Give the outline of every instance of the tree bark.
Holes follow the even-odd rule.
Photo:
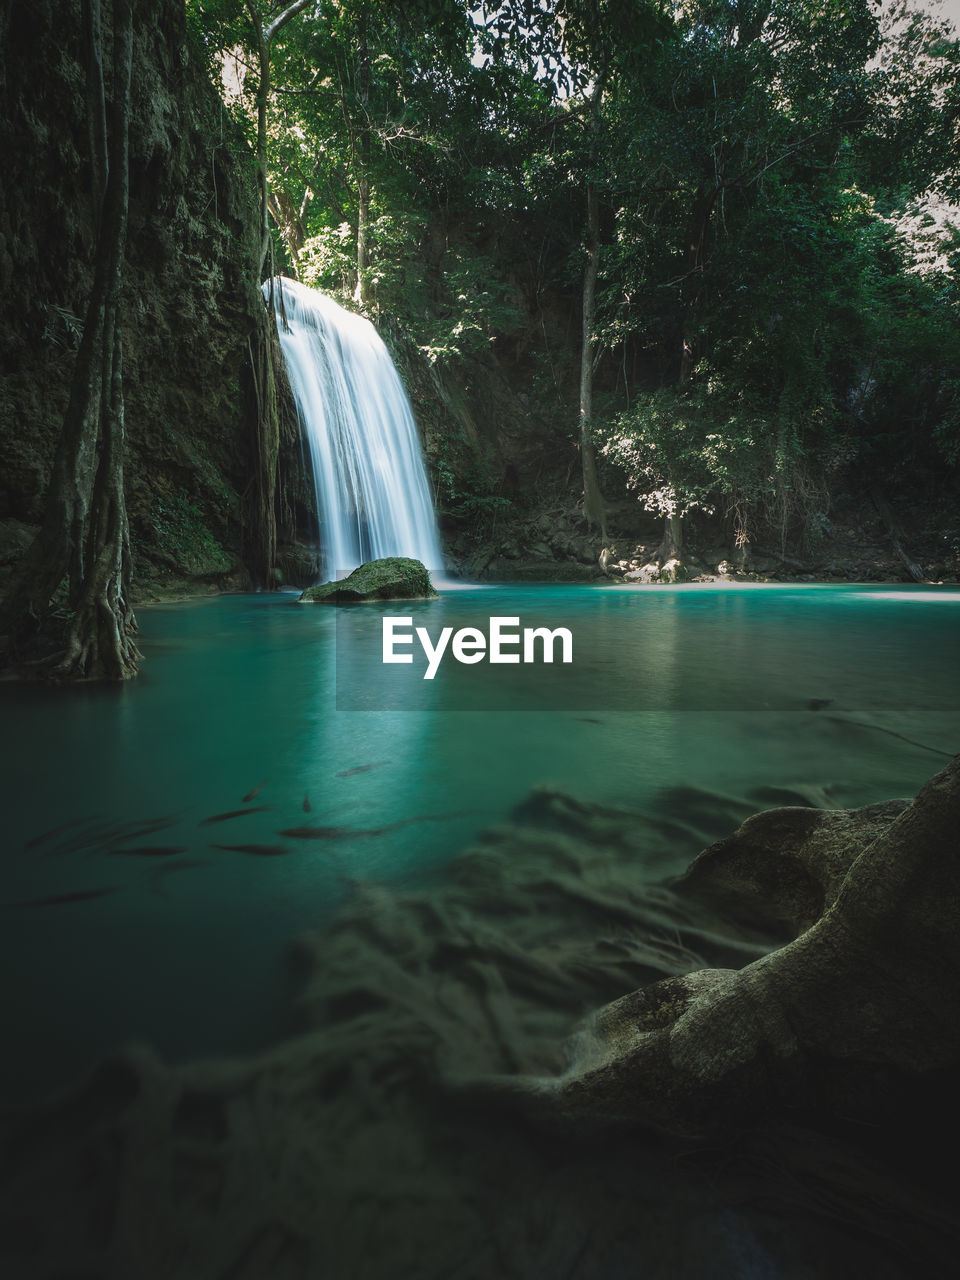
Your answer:
[[[129,125],[133,38],[132,0],[114,0],[114,91],[109,134],[108,175],[98,247],[98,262],[103,261],[106,280],[101,339],[101,371],[99,383],[100,448],[89,525],[83,550],[84,574],[68,634],[66,652],[50,673],[53,677],[121,680],[136,674],[139,654],[131,637],[137,628],[129,600],[131,559],[123,480],[124,422],[122,358],[122,290],[129,203]]]
[[[265,26],[254,0],[245,0],[253,29],[259,70],[259,82],[257,96],[257,139],[256,150],[260,199],[260,230],[261,234],[259,272],[261,280],[269,252],[270,244],[269,212],[270,208],[270,195],[268,161],[267,116],[271,84],[271,46],[274,35],[306,6],[309,0],[296,0]]]
[[[683,311],[678,385],[684,386],[692,377],[697,361],[693,322],[700,294],[700,282],[703,272],[703,259],[706,236],[713,207],[720,189],[712,186],[708,189],[699,189],[696,196],[686,251],[684,282],[682,287]],[[664,533],[659,555],[661,564],[673,559],[682,560],[683,536],[681,515],[667,515],[664,519]]]
[[[660,555],[661,561],[665,563],[672,559],[681,560],[683,545],[682,517],[675,515],[669,515],[664,518],[664,532]]]
[[[84,28],[87,33],[87,78],[86,83],[88,132],[93,181],[91,185],[91,194],[94,202],[93,221],[97,222],[103,200],[107,173],[107,135],[106,110],[102,48],[102,17],[100,0],[84,0],[83,10]]]
[[[368,273],[370,258],[369,232],[371,193],[370,169],[371,157],[370,128],[370,63],[368,47],[365,34],[361,37],[359,53],[359,80],[361,108],[363,115],[359,146],[358,167],[357,281],[355,298],[362,308],[368,303],[370,294]]]
[[[268,587],[272,585],[276,547],[276,519],[275,502],[279,445],[279,415],[276,392],[276,363],[278,356],[272,298],[268,306],[268,323],[258,330],[255,350],[251,348],[251,371],[257,399],[258,413],[256,446],[257,462],[250,571],[255,580]],[[309,0],[296,0],[265,25],[254,0],[245,0],[253,30],[260,75],[257,97],[257,160],[260,197],[260,238],[258,279],[262,281],[270,250],[270,230],[269,223],[271,200],[268,166],[267,113],[271,82],[271,45],[275,34],[305,7]]]
[[[262,279],[270,245],[269,212],[270,197],[269,192],[267,142],[267,108],[270,89],[270,49],[264,38],[262,27],[258,21],[256,30],[259,79],[257,98],[257,137],[256,152],[258,176],[260,220],[260,240],[258,266],[258,275]]]
[[[250,351],[251,370],[257,407],[256,466],[254,481],[252,522],[253,532],[249,547],[249,566],[255,581],[268,587],[273,585],[277,538],[276,513],[277,469],[279,453],[279,415],[276,372],[277,362],[283,359],[277,341],[272,295],[267,305],[264,323],[259,329]]]
[[[606,539],[606,514],[598,478],[595,449],[592,437],[593,341],[595,322],[596,289],[599,267],[599,204],[595,184],[589,183],[587,190],[587,258],[583,283],[582,334],[580,382],[579,434],[584,490],[584,515],[589,527],[600,529],[602,538]]]
[[[276,183],[269,193],[269,210],[280,231],[289,256],[295,278],[300,279],[300,255],[305,239],[305,217],[312,199],[312,193],[308,188],[298,211],[295,207],[289,193]]]
[[[920,583],[927,581],[921,566],[911,559],[905,550],[901,541],[902,534],[887,504],[876,491],[872,490],[870,496],[877,511],[880,516],[895,552],[904,565],[909,575],[913,581]]]
[[[116,0],[113,12],[113,98],[103,171],[107,177],[99,219],[94,278],[40,531],[9,586],[0,623],[9,632],[12,657],[19,660],[25,643],[38,643],[58,588],[68,577],[71,614],[59,651],[33,659],[32,673],[50,679],[123,679],[136,674],[139,655],[131,638],[137,626],[128,601],[131,563],[123,487],[123,426],[121,298],[129,190],[129,124],[133,47],[132,0]],[[98,3],[85,6],[89,44],[88,68],[95,82],[87,94],[94,174],[97,168],[102,62]]]
[[[798,938],[740,970],[705,969],[646,986],[598,1010],[569,1046],[567,1071],[557,1078],[496,1077],[487,1087],[515,1097],[525,1094],[532,1107],[570,1117],[630,1120],[690,1134],[768,1122],[776,1116],[835,1116],[873,1126],[895,1123],[904,1104],[921,1110],[930,1096],[933,1114],[952,1104],[960,1051],[960,994],[955,977],[960,959],[960,875],[956,833],[960,816],[960,756],[926,783],[913,802],[831,815],[828,822],[842,829],[832,838],[821,837],[827,816],[794,808],[753,817],[733,836],[703,853],[686,879],[695,883],[714,862],[716,886],[757,924],[749,903],[760,894],[761,920],[769,906],[770,884],[783,885],[785,918],[798,909]],[[874,827],[844,835],[842,827],[865,816]],[[805,908],[801,891],[809,893],[810,912]]]

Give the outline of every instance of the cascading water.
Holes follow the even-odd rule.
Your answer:
[[[320,526],[324,576],[333,579],[369,560],[390,556],[410,556],[436,572],[443,567],[434,511],[415,422],[403,386],[385,345],[370,322],[338,305],[329,297],[299,283],[278,277],[262,286],[269,302],[272,288],[279,337],[303,435],[309,447]]]

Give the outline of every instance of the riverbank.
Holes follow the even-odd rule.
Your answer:
[[[495,528],[449,536],[446,543],[451,565],[470,581],[587,581],[605,578],[628,582],[685,581],[741,581],[851,583],[960,582],[960,526],[956,502],[945,498],[891,507],[875,494],[864,492],[858,496],[840,494],[818,524],[818,536],[800,545],[785,536],[782,546],[769,531],[739,546],[721,520],[701,518],[688,520],[679,559],[664,552],[662,522],[651,518],[635,501],[612,506],[607,539],[587,530],[577,504],[547,505],[528,513],[517,512],[501,518]]]
[[[501,516],[493,527],[445,531],[444,553],[450,573],[468,582],[578,584],[609,581],[655,584],[660,581],[853,584],[922,582],[947,585],[960,584],[960,522],[955,504],[941,501],[912,516],[915,528],[910,536],[903,533],[904,513],[880,513],[869,496],[840,498],[823,526],[823,540],[817,549],[782,551],[759,542],[739,548],[722,534],[718,522],[692,523],[680,565],[666,568],[659,555],[660,526],[633,506],[615,510],[616,522],[606,542],[587,530],[576,504],[544,506]],[[244,565],[227,557],[208,564],[186,564],[146,544],[135,549],[134,604],[165,603],[249,591],[253,585]],[[279,546],[277,586],[293,589],[313,585],[317,551],[300,543]],[[37,527],[12,518],[0,522],[0,589],[35,535]],[[908,571],[907,562],[919,569],[919,578]]]

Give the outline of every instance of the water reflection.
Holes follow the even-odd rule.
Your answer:
[[[395,883],[440,865],[543,784],[599,801],[640,807],[682,781],[736,797],[757,786],[828,786],[831,803],[856,804],[914,791],[956,744],[958,611],[922,604],[907,590],[902,603],[847,589],[734,591],[505,588],[454,592],[437,605],[404,605],[403,613],[432,620],[518,615],[527,624],[569,621],[586,662],[572,668],[539,668],[524,697],[539,710],[512,710],[511,668],[445,668],[424,693],[420,711],[389,710],[385,668],[365,661],[362,638],[380,643],[377,612],[298,606],[290,595],[223,598],[141,611],[144,676],[123,689],[0,689],[4,727],[0,764],[5,786],[4,903],[117,886],[104,898],[40,909],[3,908],[3,997],[15,1052],[2,1060],[7,1091],[48,1087],[93,1060],[107,1045],[140,1036],[172,1058],[246,1049],[276,1039],[289,1028],[295,979],[285,964],[289,939],[330,916],[344,897],[344,878]],[[189,868],[160,876],[150,856],[117,856],[101,841],[59,855],[27,842],[53,827],[85,818],[110,826],[170,818],[172,825],[131,843],[177,846]],[[365,833],[328,840],[285,840],[278,832],[308,823]],[[289,845],[283,856],[259,857],[209,848],[211,844]],[[344,687],[371,709],[338,710]],[[215,827],[200,825],[213,814],[250,810]]]

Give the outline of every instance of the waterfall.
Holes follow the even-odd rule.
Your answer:
[[[384,343],[369,321],[344,309],[327,296],[294,281],[278,278],[262,287],[269,303],[272,283],[279,337],[304,439],[310,453],[320,527],[324,577],[333,579],[365,562],[387,556],[410,556],[435,571],[443,568],[434,511],[415,421],[404,388]]]

